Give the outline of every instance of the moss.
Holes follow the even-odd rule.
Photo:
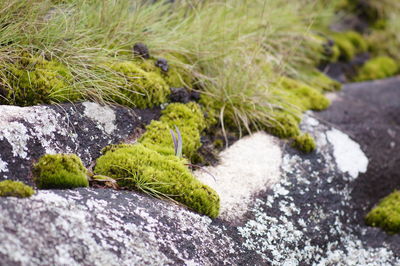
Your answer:
[[[207,215],[213,218],[218,216],[219,210],[219,198],[216,192],[207,186],[202,184],[193,176],[185,165],[183,160],[173,155],[167,156],[161,154],[141,144],[129,145],[115,146],[98,159],[95,169],[95,174],[105,175],[115,179],[119,185],[129,189],[136,189],[161,196],[167,196],[172,199],[184,204],[198,213]]]
[[[315,88],[322,92],[330,92],[337,91],[341,89],[342,85],[341,83],[331,79],[323,73],[317,70],[313,70],[315,71],[310,71],[306,73],[307,77],[307,84],[314,88]]]
[[[141,108],[145,108],[157,106],[168,101],[171,87],[191,87],[191,77],[182,69],[175,66],[170,66],[167,72],[165,72],[155,65],[156,60],[152,59],[142,60],[141,58],[134,61],[128,61],[118,62],[111,65],[111,69],[117,72],[122,77],[123,81],[118,85],[123,88],[121,91],[123,97],[118,96],[114,97],[114,100],[121,104]]]
[[[326,109],[331,102],[322,94],[321,89],[314,88],[302,82],[286,77],[282,77],[276,85],[277,89],[273,92],[278,98],[278,106],[284,105],[284,109],[276,109],[272,111],[270,123],[265,129],[268,132],[281,138],[293,138],[298,136],[302,133],[299,127],[301,120],[302,113],[307,110],[321,110]]]
[[[369,43],[370,51],[373,57],[388,56],[398,61],[400,60],[400,50],[398,49],[398,45],[400,40],[399,36],[397,32],[393,32],[393,28],[392,30],[376,30],[371,32],[367,37]]]
[[[366,52],[368,49],[368,44],[366,40],[358,33],[357,32],[349,31],[350,32],[338,33],[334,34],[333,37],[335,44],[339,50],[340,54],[339,59],[343,61],[351,61],[354,57],[355,55],[359,53]]]
[[[301,131],[300,132],[299,126],[300,120],[297,116],[287,112],[281,111],[274,111],[272,114],[272,118],[270,124],[264,129],[268,132],[272,134],[281,138],[288,138],[293,137],[299,135]]]
[[[38,163],[34,165],[33,173],[34,173],[36,185],[37,185],[39,189],[64,189],[80,187],[87,187],[88,185],[87,171],[79,157],[74,154],[58,154],[52,155],[48,154],[43,156],[39,159]]]
[[[183,142],[183,154],[189,159],[193,157],[200,146],[201,146],[200,137],[201,132],[205,129],[206,125],[203,113],[201,111],[200,107],[196,103],[192,102],[187,104],[175,103],[168,105],[166,109],[162,111],[162,115],[159,121],[152,121],[151,124],[146,127],[146,131],[142,136],[139,141],[141,143],[145,146],[165,155],[174,155],[174,146],[170,131],[171,129],[174,130],[176,126],[181,133]]]
[[[311,43],[309,45],[311,49],[311,51],[315,54],[314,56],[320,57],[322,56],[317,62],[316,66],[322,62],[337,62],[340,55],[340,51],[339,48],[335,45],[333,45],[331,40],[325,36],[321,34],[322,35],[312,34],[308,34],[308,38]],[[310,55],[311,59],[314,57],[312,56],[314,55]]]
[[[294,80],[287,77],[282,77],[278,83],[282,90],[277,93],[282,97],[284,102],[290,105],[296,106],[300,111],[313,110],[324,110],[330,105],[330,101],[318,90],[300,81]]]
[[[310,153],[315,150],[316,146],[316,144],[314,138],[309,134],[307,133],[299,136],[295,136],[293,139],[292,146],[293,147],[305,153]]]
[[[35,193],[32,187],[28,186],[21,182],[17,181],[6,180],[0,182],[0,197],[16,197],[23,198],[32,196]]]
[[[124,88],[120,90],[124,97],[115,97],[116,101],[121,104],[141,108],[145,108],[157,106],[163,103],[167,102],[170,91],[167,84],[160,74],[156,72],[147,71],[138,64],[132,61],[123,61],[111,65],[111,69],[117,72],[123,78],[125,82],[117,85]]]
[[[353,79],[356,81],[374,80],[389,77],[395,75],[399,70],[398,66],[394,60],[388,57],[382,56],[380,57],[374,58],[370,60],[362,66],[359,70],[357,76]]]
[[[350,41],[343,36],[337,35],[334,37],[335,45],[337,47],[340,53],[339,59],[343,61],[351,61],[354,57],[356,53],[356,50]]]
[[[0,100],[4,104],[9,104],[23,106],[27,106],[39,104],[45,104],[72,101],[76,101],[82,97],[77,90],[70,86],[73,80],[73,76],[67,67],[56,61],[49,61],[41,57],[34,57],[25,55],[17,62],[9,65],[5,71],[5,80],[1,83],[10,85],[2,91],[6,91],[5,100]]]
[[[368,50],[368,44],[367,42],[362,35],[354,31],[349,31],[342,34],[352,43],[358,53],[365,52]]]
[[[174,146],[170,131],[175,130],[175,126],[179,129],[183,140],[183,153],[188,159],[197,158],[196,152],[201,145],[200,134],[206,127],[205,119],[199,106],[192,102],[187,104],[175,103],[169,105],[162,111],[162,115],[159,121],[153,121],[147,126],[146,131],[139,140],[138,144],[132,145],[126,144],[110,146],[103,150],[104,155],[96,161],[95,173],[116,179],[120,186],[129,189],[141,190],[156,196],[167,197],[182,203],[197,212],[215,218],[219,212],[219,198],[215,191],[199,182],[190,172],[186,165],[188,160],[174,156]]]
[[[377,206],[376,206],[366,215],[365,220],[366,224],[370,226],[379,227],[391,234],[400,233],[400,191],[394,191],[393,193],[381,200]]]

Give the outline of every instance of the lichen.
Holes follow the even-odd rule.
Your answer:
[[[367,225],[375,227],[379,227],[391,234],[400,233],[400,191],[397,190],[392,193],[380,201],[378,205],[373,208],[365,217],[365,221]]]
[[[200,146],[201,146],[200,137],[201,132],[205,129],[206,123],[202,112],[199,106],[193,102],[188,103],[189,104],[174,103],[167,106],[165,110],[162,111],[162,115],[159,121],[152,121],[151,124],[146,127],[146,131],[142,136],[139,141],[141,143],[146,147],[154,150],[164,155],[174,155],[174,146],[170,131],[178,129],[181,133],[183,142],[183,155],[189,159],[193,157]]]
[[[316,144],[314,138],[309,134],[307,133],[299,136],[295,136],[293,139],[292,146],[293,147],[305,153],[310,153],[315,150],[316,146]]]
[[[23,106],[27,106],[39,104],[45,104],[72,101],[76,101],[81,98],[80,92],[71,86],[73,76],[67,67],[54,60],[50,61],[38,56],[38,57],[24,54],[18,61],[8,64],[4,72],[5,74],[2,78],[2,90],[4,98],[0,98],[0,103]]]
[[[87,175],[87,170],[78,156],[74,154],[48,154],[43,156],[39,159],[38,163],[34,165],[33,171],[35,178],[35,183],[39,189],[66,189],[80,187],[86,187],[89,185]]]
[[[391,58],[384,56],[380,56],[382,57],[377,57],[370,60],[362,66],[359,70],[357,76],[353,79],[356,81],[361,81],[381,79],[395,75],[399,70],[397,63]]]
[[[201,214],[207,215],[213,218],[217,217],[219,212],[220,202],[219,197],[215,191],[208,186],[204,185],[193,176],[185,164],[185,160],[172,155],[163,155],[139,143],[132,145],[128,145],[114,146],[113,148],[106,150],[105,154],[98,159],[96,164],[95,171],[96,174],[105,175],[115,179],[119,185],[128,189],[142,190],[153,195],[170,198],[184,204],[193,210]]]
[[[0,197],[16,197],[23,198],[32,196],[35,192],[32,187],[28,186],[21,182],[17,181],[6,180],[0,182]]]

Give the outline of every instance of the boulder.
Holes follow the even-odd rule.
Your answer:
[[[99,155],[102,148],[111,143],[117,143],[132,136],[145,124],[157,116],[158,110],[137,110],[114,106],[103,106],[90,102],[82,102],[84,103],[41,106],[23,107],[0,105],[0,180],[9,179],[22,181],[28,184],[33,184],[31,172],[32,164],[42,155],[48,153],[74,153],[81,157],[87,167]]]
[[[306,155],[292,148],[285,142],[262,132],[243,138],[221,153],[221,159],[218,165],[197,170],[194,174],[218,192],[221,198],[221,215],[215,219],[199,215],[175,203],[150,197],[139,192],[89,188],[70,190],[38,191],[36,195],[26,199],[4,198],[0,200],[0,236],[0,265],[222,265],[400,265],[400,235],[391,236],[379,229],[366,226],[362,218],[379,197],[397,186],[398,175],[391,171],[391,160],[397,161],[399,156],[389,148],[400,141],[398,130],[399,91],[396,87],[400,83],[399,78],[380,82],[349,85],[334,99],[332,107],[324,113],[306,113],[301,128],[315,137],[317,145],[317,151]],[[386,177],[387,181],[379,187],[379,181]],[[366,184],[370,181],[375,183],[376,189]],[[393,173],[392,179],[383,174]],[[385,154],[393,157],[384,159]],[[379,191],[380,195],[370,195]]]

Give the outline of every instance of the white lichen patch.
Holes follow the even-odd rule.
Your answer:
[[[364,153],[361,149],[360,145],[352,140],[349,136],[340,131],[336,129],[332,129],[326,133],[328,140],[333,146],[334,152],[333,152],[338,168],[343,172],[347,172],[352,178],[356,178],[359,173],[365,173],[367,169],[368,165],[368,159]]]
[[[0,119],[0,125],[1,131],[0,140],[6,140],[11,145],[13,156],[25,159],[29,159],[28,148],[28,144],[34,140],[40,144],[45,149],[47,153],[56,153],[58,146],[53,144],[55,134],[63,135],[67,135],[67,130],[58,124],[56,112],[46,107],[27,107],[5,106],[1,106]]]
[[[8,172],[8,163],[4,161],[0,158],[0,172]]]
[[[233,248],[234,242],[224,233],[223,228],[214,227],[208,217],[198,215],[183,208],[158,200],[154,200],[132,193],[127,194],[118,200],[111,200],[121,196],[118,191],[106,190],[98,192],[91,189],[83,189],[71,192],[67,191],[58,194],[51,191],[40,191],[29,199],[6,198],[0,203],[0,224],[5,225],[0,227],[0,234],[3,238],[0,242],[0,265],[4,262],[5,257],[16,264],[29,265],[42,265],[44,260],[48,265],[177,265],[176,261],[198,265],[210,265],[217,261],[224,261],[230,265],[234,264],[230,257],[235,252]],[[154,208],[144,207],[143,202],[150,203]]]
[[[318,263],[314,264],[318,266],[333,265],[351,265],[356,266],[361,265],[365,266],[386,265],[400,265],[400,260],[396,259],[392,251],[387,249],[383,247],[379,248],[373,248],[365,247],[361,241],[355,237],[351,235],[347,235],[343,237],[342,241],[344,247],[340,249],[337,248],[337,243],[329,243],[328,247],[328,251],[326,257],[321,259]]]
[[[338,172],[338,154],[331,156],[333,151],[346,153],[337,148],[337,145],[347,145],[353,148],[352,155],[366,157],[354,142],[347,137],[343,140],[343,136],[335,132],[340,138],[331,138],[327,141],[321,140],[317,150],[311,159],[305,158],[294,153],[285,153],[282,160],[281,178],[277,184],[273,185],[263,198],[258,198],[251,209],[252,217],[244,225],[237,228],[240,235],[244,238],[243,246],[255,252],[264,259],[266,265],[397,265],[399,261],[398,255],[394,254],[384,243],[379,248],[372,248],[365,245],[362,240],[363,235],[362,230],[368,230],[362,225],[357,225],[349,221],[355,213],[347,213],[352,210],[351,183],[355,179],[348,179],[348,175]],[[305,119],[302,125],[303,129],[313,133],[318,138],[326,138],[327,128],[313,119]],[[366,170],[365,158],[355,168],[357,172]],[[349,172],[353,175],[355,171],[345,168]],[[348,224],[343,222],[348,220]]]
[[[117,128],[115,124],[116,116],[114,110],[107,106],[102,106],[96,103],[90,102],[85,102],[81,104],[85,107],[84,114],[91,119],[94,120],[97,125],[98,128],[108,134],[112,134]]]
[[[26,158],[27,156],[27,145],[29,138],[29,136],[27,136],[27,129],[22,123],[16,122],[10,122],[6,124],[4,121],[0,121],[0,125],[4,130],[2,131],[2,135],[0,136],[0,140],[2,140],[6,139],[11,146],[12,148],[12,152],[14,157]]]
[[[220,164],[215,167],[206,167],[205,170],[199,170],[195,172],[195,176],[200,180],[214,189],[219,194],[221,201],[221,206],[220,217],[226,220],[233,221],[242,216],[247,210],[249,205],[252,201],[252,196],[258,192],[265,190],[272,185],[279,181],[282,156],[282,151],[276,138],[261,132],[256,133],[240,140],[220,154]]]

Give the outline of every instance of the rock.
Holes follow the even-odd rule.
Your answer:
[[[171,92],[169,97],[171,102],[176,102],[187,103],[191,101],[195,101],[196,102],[200,100],[200,93],[194,90],[189,90],[185,88],[170,88],[170,90]]]
[[[76,153],[87,166],[100,155],[100,150],[108,144],[117,143],[130,137],[140,127],[154,118],[157,112],[142,110],[136,110],[120,107],[110,107],[88,102],[76,104],[67,104],[48,106],[21,107],[0,105],[0,180],[9,179],[22,181],[32,185],[31,174],[31,165],[42,155],[48,153]]]
[[[354,201],[355,223],[363,223],[363,216],[381,199],[400,187],[400,155],[399,151],[400,141],[400,77],[394,77],[394,78],[370,82],[356,83],[344,86],[343,91],[334,96],[332,106],[326,111],[319,113],[318,116],[325,121],[333,124],[339,129],[347,133],[361,145],[362,149],[370,160],[367,174],[361,175],[355,182],[351,195]]]
[[[361,218],[380,196],[369,193],[384,194],[399,183],[399,171],[390,167],[398,167],[399,156],[391,143],[397,144],[400,140],[399,125],[399,77],[391,80],[349,85],[334,99],[332,108],[318,115],[310,112],[304,117],[301,128],[316,138],[317,150],[306,155],[292,148],[284,141],[263,133],[258,133],[240,140],[221,154],[221,164],[196,171],[195,175],[219,192],[222,204],[220,217],[212,220],[166,200],[155,199],[141,193],[106,189],[86,189],[42,191],[27,199],[5,198],[0,201],[0,237],[0,265],[106,265],[141,265],[146,264],[189,265],[400,265],[400,235],[390,236],[379,229],[366,226]],[[216,180],[204,173],[204,169],[215,176]]]
[[[0,241],[0,263],[31,265],[45,264],[92,265],[130,265],[139,264],[208,265],[212,264],[231,265],[334,265],[399,264],[400,260],[396,246],[387,246],[383,241],[380,245],[372,246],[363,239],[383,233],[376,229],[352,222],[354,214],[351,192],[369,162],[358,144],[342,132],[307,116],[303,121],[302,128],[316,137],[317,151],[306,156],[281,141],[262,132],[241,140],[224,152],[223,157],[240,170],[228,172],[227,178],[217,176],[216,182],[210,179],[208,183],[220,192],[223,212],[219,218],[212,220],[170,202],[152,198],[135,192],[98,189],[83,189],[60,191],[42,191],[28,199],[5,198],[0,201],[1,222],[0,233],[4,241]],[[266,145],[269,158],[265,158],[267,166],[252,167],[252,160],[263,160],[262,153],[253,153]],[[359,156],[359,163],[348,165],[345,160],[351,156]],[[221,189],[225,186],[241,186],[232,193],[229,189]],[[206,169],[216,175],[221,166]],[[400,236],[394,236],[392,241],[400,244]],[[238,162],[245,156],[248,160]],[[346,151],[343,147],[352,147]],[[222,165],[227,163],[222,158]]]
[[[184,88],[170,88],[171,92],[170,96],[169,97],[171,102],[175,102],[188,103],[190,100],[190,93]]]
[[[167,60],[163,58],[159,58],[155,63],[155,66],[160,68],[162,71],[167,72],[168,72],[169,68],[168,62]]]
[[[135,43],[133,48],[133,52],[135,56],[141,57],[143,59],[148,59],[150,58],[150,54],[148,48],[145,44],[141,43]]]

